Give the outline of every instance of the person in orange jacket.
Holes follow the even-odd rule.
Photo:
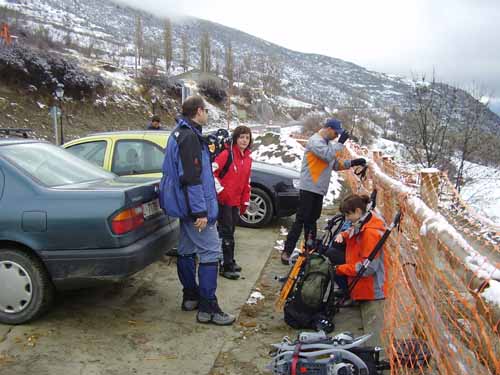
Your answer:
[[[366,195],[351,195],[344,200],[340,206],[340,211],[344,214],[346,219],[354,223],[349,229],[337,235],[335,242],[340,244],[345,242],[346,247],[345,264],[336,265],[336,275],[341,276],[347,276],[349,285],[356,276],[361,268],[362,264],[369,256],[383,235],[386,229],[384,221],[373,212],[367,212],[367,207],[370,202],[370,198]],[[350,298],[354,301],[373,300],[380,300],[385,298],[386,294],[386,274],[387,266],[383,247],[370,264],[351,292]]]

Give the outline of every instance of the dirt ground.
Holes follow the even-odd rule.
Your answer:
[[[175,258],[167,257],[142,271],[123,283],[94,289],[88,289],[61,294],[52,310],[40,319],[29,324],[15,327],[0,325],[0,374],[5,375],[32,374],[35,368],[37,375],[69,375],[188,374],[245,374],[264,374],[269,358],[270,344],[279,342],[286,334],[294,338],[298,333],[286,326],[280,313],[274,312],[274,304],[280,285],[273,277],[285,275],[287,267],[280,264],[278,251],[273,248],[277,239],[284,239],[280,234],[280,226],[290,227],[292,219],[282,219],[267,228],[257,230],[237,228],[237,260],[243,265],[242,279],[235,281],[219,278],[218,296],[224,310],[240,316],[232,327],[217,327],[195,323],[195,312],[180,311],[181,289],[176,275]],[[357,334],[362,333],[360,310],[344,310],[336,318],[337,332],[347,330]],[[251,292],[258,288],[266,298],[259,303],[251,306],[245,304]]]
[[[270,361],[269,352],[273,343],[279,343],[285,335],[295,339],[300,331],[288,327],[284,322],[282,312],[275,311],[274,304],[280,291],[281,284],[275,280],[275,276],[285,276],[289,267],[281,265],[279,252],[275,250],[271,254],[254,289],[260,291],[266,297],[256,305],[246,305],[242,308],[239,318],[239,324],[234,327],[241,334],[234,340],[226,342],[215,363],[210,375],[238,375],[269,374],[265,367]],[[364,333],[360,310],[357,306],[341,310],[335,317],[336,327],[334,333],[349,331],[357,336]]]

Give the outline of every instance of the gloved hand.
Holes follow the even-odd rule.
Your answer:
[[[351,167],[358,166],[365,166],[367,162],[366,163],[366,159],[362,158],[357,158],[359,159],[352,159],[351,162]]]
[[[340,136],[338,140],[338,142],[343,144],[349,137],[349,135],[348,131],[345,131],[344,129],[344,131]]]
[[[240,215],[240,216],[245,214],[246,211],[248,207],[248,205],[240,205],[239,209]]]
[[[341,265],[337,265],[335,269],[335,274],[338,275],[342,275],[340,276],[344,275],[344,269],[347,265],[348,264],[343,264]]]

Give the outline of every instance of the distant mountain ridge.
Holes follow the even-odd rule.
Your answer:
[[[265,78],[261,62],[269,55],[279,63],[283,95],[295,98],[308,103],[324,106],[330,109],[352,105],[353,100],[374,111],[385,113],[392,107],[407,108],[409,94],[413,86],[412,80],[404,78],[371,71],[352,63],[340,59],[314,54],[306,54],[287,49],[240,31],[215,23],[190,17],[172,18],[173,32],[174,60],[177,67],[181,64],[181,36],[187,35],[191,67],[199,67],[199,46],[202,33],[206,30],[210,33],[213,65],[224,66],[224,48],[227,41],[231,41],[236,63],[241,64],[246,58],[251,60],[250,67],[242,70],[235,78],[243,80],[253,80],[253,86],[259,86]],[[62,40],[68,35],[75,41],[82,45],[95,44],[95,48],[105,51],[103,58],[129,61],[133,60],[135,23],[137,15],[141,15],[144,29],[144,37],[160,48],[163,31],[163,20],[148,13],[106,0],[40,0],[32,1],[0,0],[0,5],[6,5],[19,11],[27,16],[32,27],[44,27],[50,30],[51,35]],[[493,131],[497,129],[500,119],[497,115],[490,111],[485,127]],[[460,91],[460,98],[464,103],[474,99],[464,91]]]

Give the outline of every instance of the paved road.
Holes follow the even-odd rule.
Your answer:
[[[166,256],[162,261],[150,266],[125,283],[103,288],[77,291],[61,295],[54,309],[41,319],[30,324],[14,327],[0,326],[0,374],[5,375],[33,374],[44,375],[103,374],[107,375],[148,374],[207,374],[224,344],[238,337],[239,331],[230,327],[214,327],[195,323],[195,313],[180,311],[181,292],[176,273],[175,260]],[[233,281],[219,278],[219,298],[224,309],[232,313],[238,314],[260,274],[277,238],[280,222],[269,228],[257,230],[241,228],[237,229],[237,260],[244,267],[241,280]]]

